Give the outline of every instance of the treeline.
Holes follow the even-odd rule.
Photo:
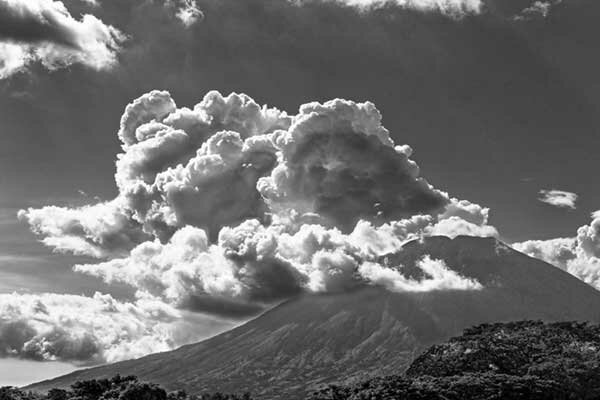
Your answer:
[[[45,394],[27,391],[12,387],[0,387],[0,400],[253,400],[249,394],[237,395],[219,393],[209,394],[197,394],[191,395],[183,391],[168,392],[157,384],[142,382],[135,376],[123,376],[118,375],[110,379],[101,379],[75,382],[69,390],[59,389],[51,389]]]

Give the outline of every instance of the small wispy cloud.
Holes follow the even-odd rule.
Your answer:
[[[553,7],[557,5],[562,3],[562,0],[555,0],[551,1],[535,1],[532,5],[528,7],[523,9],[519,14],[514,17],[514,20],[519,21],[526,21],[531,20],[537,18],[546,18],[550,13]]]
[[[166,0],[164,3],[165,8],[174,15],[174,16],[184,27],[189,28],[195,24],[196,22],[200,21],[204,18],[204,14],[199,7],[196,0]]]
[[[201,20],[204,16],[202,12],[199,8],[195,0],[184,0],[180,7],[176,13],[176,17],[187,27],[191,26],[199,20]]]
[[[576,209],[576,203],[578,196],[576,193],[565,191],[553,189],[551,190],[540,190],[538,199],[542,202],[561,208]]]

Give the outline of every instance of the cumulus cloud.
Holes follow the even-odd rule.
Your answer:
[[[28,223],[34,233],[44,236],[42,242],[56,251],[61,252],[68,252],[78,255],[85,255],[98,258],[121,255],[149,236],[143,232],[140,225],[130,217],[127,209],[116,200],[109,202],[99,203],[79,208],[70,208],[49,206],[38,209],[19,210],[18,217]]]
[[[387,5],[396,5],[401,7],[413,9],[421,11],[436,11],[454,17],[459,17],[468,14],[475,14],[481,11],[483,4],[481,0],[325,0],[328,1],[333,1],[344,4],[364,10],[383,7]]]
[[[49,0],[0,0],[0,79],[5,78],[28,67],[32,62],[39,62],[49,69],[55,69],[78,63],[98,70],[109,68],[116,64],[121,43],[126,39],[123,33],[90,14],[83,15],[80,20],[75,20],[61,1]]]
[[[539,259],[566,270],[568,262],[576,258],[576,254],[577,242],[575,238],[554,238],[556,239],[542,240],[531,240],[513,244],[512,247],[519,251]]]
[[[489,214],[489,208],[484,207],[466,200],[460,200],[453,198],[452,199],[438,218],[438,222],[424,229],[425,233],[430,236],[446,236],[452,238],[460,235],[484,237],[498,237],[499,233],[495,227],[488,224]]]
[[[600,212],[597,211],[592,214],[592,220],[589,225],[585,225],[579,228],[575,237],[569,238],[561,238],[546,240],[535,240],[512,244],[514,248],[533,257],[541,259],[569,272],[575,276],[590,284],[600,290]]]
[[[401,266],[385,266],[378,264],[379,256],[400,251],[406,241],[419,237],[421,228],[429,225],[431,219],[421,216],[403,221],[397,221],[377,227],[362,220],[349,235],[336,228],[330,229],[320,225],[306,224],[289,233],[289,227],[277,224],[265,227],[257,220],[248,220],[236,227],[221,229],[218,244],[210,244],[204,230],[189,226],[178,230],[168,243],[162,244],[158,240],[144,243],[134,249],[128,257],[97,264],[77,265],[75,270],[97,276],[108,282],[123,282],[137,288],[142,295],[159,297],[179,308],[191,307],[200,311],[215,312],[215,299],[237,306],[234,313],[255,313],[257,309],[275,300],[286,298],[305,290],[317,292],[332,292],[341,291],[366,283],[381,284],[399,291],[418,291],[452,289],[473,289],[481,287],[474,282],[459,276],[438,261],[426,259],[416,265],[426,277],[421,280],[410,279],[403,276]]]
[[[540,190],[539,194],[540,196],[538,199],[542,202],[561,208],[576,209],[576,203],[578,196],[576,193],[565,191],[553,189],[551,190]]]
[[[192,108],[179,108],[167,91],[151,91],[126,106],[118,132],[123,152],[117,156],[115,179],[119,195],[112,200],[75,208],[49,206],[19,211],[19,215],[47,245],[57,250],[104,259],[100,263],[76,265],[74,270],[100,278],[109,283],[125,283],[136,289],[138,297],[159,299],[171,307],[220,315],[249,316],[269,305],[304,291],[335,292],[366,284],[386,285],[395,290],[475,289],[477,285],[460,277],[436,260],[426,260],[416,266],[422,270],[422,279],[405,277],[401,266],[378,265],[382,255],[400,252],[405,242],[428,235],[466,235],[497,236],[497,230],[488,224],[488,209],[471,202],[450,197],[421,178],[409,145],[396,145],[381,122],[382,116],[371,102],[359,103],[340,99],[303,105],[295,116],[271,107],[261,106],[244,94],[221,95],[213,90]]]
[[[274,134],[273,141],[280,161],[268,177],[261,178],[258,183],[258,190],[272,210],[293,209],[300,212],[311,212],[319,214],[328,222],[349,231],[360,219],[386,221],[405,218],[416,214],[440,212],[448,202],[446,195],[435,189],[419,176],[419,169],[415,162],[409,159],[412,151],[409,146],[395,146],[387,131],[381,124],[381,116],[373,104],[368,102],[361,104],[337,99],[324,104],[314,103],[303,105],[288,131],[279,131]]]
[[[452,290],[474,290],[481,289],[482,285],[477,281],[463,277],[447,267],[446,263],[442,260],[431,259],[428,255],[417,262],[417,267],[421,269],[425,275],[425,278],[419,281],[407,278],[397,270],[383,267],[379,264],[370,262],[362,265],[359,269],[360,273],[372,281],[383,285],[390,290],[404,292],[409,291],[413,291]]]
[[[426,229],[425,232],[430,236],[446,236],[452,238],[463,235],[469,236],[486,237],[498,237],[499,233],[495,227],[488,225],[479,225],[465,220],[459,217],[453,216],[446,219],[442,219],[434,225]]]
[[[14,294],[0,294],[0,357],[10,356],[38,360],[60,360],[83,364],[116,361],[141,356],[152,352],[168,350],[178,344],[177,324],[181,322],[180,312],[158,301],[150,299],[141,299],[134,303],[121,302],[108,295],[97,293],[92,297],[54,294]]]

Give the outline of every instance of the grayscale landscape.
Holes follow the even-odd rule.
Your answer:
[[[389,400],[600,399],[600,190],[597,175],[600,163],[600,54],[598,50],[600,3],[585,0],[0,0],[0,400]]]

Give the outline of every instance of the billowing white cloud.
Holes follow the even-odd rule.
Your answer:
[[[565,191],[553,189],[551,190],[540,190],[540,196],[538,199],[542,202],[561,208],[576,209],[576,203],[578,196],[576,193]]]
[[[542,240],[531,240],[513,244],[512,247],[519,251],[539,259],[566,270],[568,262],[576,258],[576,253],[577,243],[576,238],[554,238],[556,239]]]
[[[476,225],[485,225],[488,223],[489,215],[489,208],[483,207],[475,203],[473,203],[467,200],[460,200],[455,198],[451,198],[445,209],[439,216],[440,220],[449,219],[447,218],[456,217]]]
[[[123,143],[123,153],[118,156],[116,178],[119,196],[112,201],[78,209],[50,207],[20,212],[20,217],[31,224],[35,232],[46,236],[45,242],[62,250],[70,249],[78,253],[101,257],[129,251],[133,240],[142,243],[140,230],[165,242],[180,228],[189,224],[204,229],[213,243],[222,228],[254,218],[266,223],[276,214],[280,219],[289,214],[312,215],[323,225],[340,227],[348,233],[360,219],[381,223],[424,213],[440,213],[450,201],[446,194],[433,188],[420,176],[418,166],[411,160],[409,146],[394,146],[387,130],[381,126],[381,116],[373,104],[336,100],[323,104],[313,103],[302,106],[298,115],[290,116],[274,108],[261,107],[247,96],[234,94],[224,97],[212,91],[192,109],[178,108],[167,92],[152,91],[136,100],[126,108],[118,135]]]
[[[461,277],[438,261],[426,259],[416,264],[426,276],[421,280],[405,278],[401,272],[402,266],[389,267],[378,264],[378,258],[386,254],[398,252],[406,241],[419,237],[430,222],[429,218],[419,216],[406,221],[398,221],[376,227],[365,221],[359,222],[352,233],[347,235],[335,228],[330,229],[320,225],[306,224],[289,233],[289,226],[275,224],[265,228],[258,220],[248,220],[233,228],[222,228],[217,244],[211,244],[204,230],[188,226],[178,230],[165,245],[156,240],[144,243],[135,248],[128,257],[97,264],[77,265],[74,270],[100,277],[108,282],[123,282],[137,288],[141,295],[158,297],[175,306],[209,312],[235,305],[233,313],[252,313],[269,302],[293,295],[303,290],[322,292],[342,291],[364,283],[383,284],[399,291],[418,291],[452,289],[475,289],[481,287],[478,283]]]
[[[600,258],[600,219],[599,212],[597,211],[592,214],[593,221],[588,225],[584,225],[577,230],[577,235],[578,251],[588,257]]]
[[[83,15],[80,20],[76,20],[69,12],[63,2],[52,0],[0,0],[0,80],[29,67],[32,62],[39,62],[49,69],[55,69],[78,63],[98,70],[113,67],[117,62],[117,57],[121,44],[125,39],[125,35],[115,28],[106,24],[95,16],[88,14]]]
[[[10,356],[38,360],[62,360],[77,363],[87,363],[110,362],[141,356],[153,352],[170,349],[179,344],[177,331],[178,324],[182,324],[180,312],[159,301],[148,299],[141,299],[133,303],[121,302],[108,295],[97,293],[92,297],[54,294],[14,294],[0,294],[0,357]]]
[[[561,238],[546,240],[535,240],[512,244],[514,248],[526,254],[543,260],[569,272],[575,276],[590,284],[600,290],[600,212],[597,211],[592,214],[592,220],[589,225],[585,225],[579,228],[575,237],[569,238]]]
[[[126,106],[118,133],[123,152],[117,156],[115,179],[119,195],[112,200],[75,208],[49,206],[19,211],[19,217],[53,249],[101,258],[103,263],[75,265],[75,270],[111,282],[125,283],[136,289],[140,298],[156,298],[175,308],[231,316],[252,315],[270,304],[303,291],[332,292],[366,284],[383,284],[398,290],[473,289],[478,285],[458,276],[436,261],[426,260],[416,266],[424,271],[421,279],[403,277],[402,266],[377,266],[381,256],[399,252],[406,241],[429,235],[464,235],[497,236],[497,230],[488,224],[488,209],[467,201],[455,199],[432,187],[419,173],[419,166],[411,159],[412,149],[407,145],[396,145],[381,122],[382,116],[373,104],[340,100],[302,105],[296,115],[258,104],[246,95],[211,92],[192,108],[179,108],[167,91],[151,91]]]
[[[452,238],[462,235],[484,237],[498,237],[499,234],[496,228],[488,224],[489,214],[489,209],[468,201],[452,198],[450,202],[439,216],[437,223],[425,228],[425,233],[430,236],[446,236]]]
[[[18,218],[27,221],[34,233],[44,236],[42,242],[56,251],[61,252],[68,252],[78,255],[84,255],[99,258],[122,255],[142,240],[147,239],[149,236],[143,232],[140,225],[130,217],[127,209],[116,200],[77,208],[70,208],[49,206],[38,209],[19,210]]]
[[[450,289],[455,290],[474,290],[481,289],[482,285],[478,282],[474,280],[462,277],[454,271],[448,268],[444,261],[432,259],[427,255],[417,262],[417,266],[427,275],[423,280],[414,280],[406,277],[397,270],[384,267],[377,263],[367,262],[360,266],[359,272],[368,279],[376,283],[383,285],[390,290],[403,292],[410,291],[415,291],[419,292],[423,291],[442,290]]]
[[[13,74],[24,70],[31,61],[32,58],[28,50],[21,45],[13,43],[1,42],[0,40],[0,80]]]
[[[459,217],[453,216],[446,219],[442,219],[434,225],[425,230],[428,236],[446,236],[452,238],[463,235],[467,236],[488,237],[498,237],[499,233],[495,227],[488,225],[479,225],[465,220]]]
[[[338,99],[324,104],[312,103],[303,105],[287,131],[281,130],[273,134],[273,144],[277,152],[278,164],[267,177],[260,178],[256,187],[273,212],[291,209],[303,213],[316,213],[322,216],[325,222],[349,231],[360,219],[386,221],[408,217],[416,214],[441,212],[449,201],[445,194],[435,189],[419,176],[419,169],[416,163],[409,158],[412,151],[409,146],[395,146],[387,131],[381,124],[381,115],[372,103],[356,103]]]

